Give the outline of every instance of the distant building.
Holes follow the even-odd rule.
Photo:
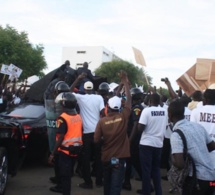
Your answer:
[[[70,62],[70,66],[75,69],[77,69],[80,67],[82,67],[84,62],[88,62],[89,64],[89,68],[93,73],[97,67],[98,68],[103,62],[109,62],[113,60],[119,59],[120,61],[120,58],[113,53],[102,46],[84,46],[82,47],[63,47],[62,62],[69,60]]]

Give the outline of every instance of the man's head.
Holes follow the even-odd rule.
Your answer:
[[[109,88],[110,90],[109,84],[107,82],[103,82],[99,85],[98,90],[99,94],[102,95],[107,95],[109,92]]]
[[[150,104],[154,106],[158,106],[160,103],[160,96],[156,93],[154,93],[150,95]]]
[[[215,89],[206,89],[206,90],[203,95],[203,104],[206,105],[215,105]]]
[[[94,87],[92,82],[90,81],[88,81],[84,83],[84,88],[85,92],[89,94],[90,93],[92,93],[93,87]]]
[[[76,95],[74,95],[70,92],[62,92],[64,93],[60,93],[57,97],[56,96],[55,103],[61,103],[62,106],[68,109],[75,109],[77,105],[77,100],[75,96]]]
[[[203,97],[203,95],[201,91],[197,90],[192,94],[192,96],[191,97],[193,101],[202,101]]]
[[[121,98],[118,97],[118,96],[114,96],[108,100],[108,105],[112,112],[113,111],[114,112],[119,111],[119,110],[121,107]]]
[[[70,89],[68,85],[68,83],[67,85],[64,81],[60,81],[56,83],[55,86],[55,95],[57,95],[63,92],[69,92],[70,90]]]
[[[183,119],[184,117],[184,110],[185,110],[183,102],[179,99],[175,99],[177,100],[174,100],[169,104],[168,111],[169,120],[172,122],[176,122]]]
[[[64,64],[68,66],[70,66],[70,61],[68,60],[66,60]]]
[[[83,67],[87,69],[88,68],[88,64],[89,63],[85,62],[83,63]]]
[[[138,88],[131,88],[130,91],[132,99],[133,102],[137,102],[142,101],[143,97],[143,92]]]

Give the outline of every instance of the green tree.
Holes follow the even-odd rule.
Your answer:
[[[123,70],[127,72],[129,80],[134,88],[136,83],[137,84],[140,86],[144,86],[145,89],[147,85],[148,85],[146,80],[145,75],[146,75],[150,85],[151,83],[152,78],[146,74],[142,67],[140,68],[126,61],[120,60],[112,60],[114,61],[104,63],[99,67],[95,70],[95,74],[99,76],[106,77],[109,83],[114,82],[118,83],[120,82],[119,78],[117,74],[121,70]]]
[[[29,42],[28,35],[26,32],[20,32],[20,33],[14,28],[8,25],[4,28],[0,25],[0,64],[6,64],[8,65],[12,63],[18,67],[23,70],[23,71],[19,79],[20,80],[26,79],[28,77],[34,75],[36,75],[40,77],[44,76],[43,70],[47,68],[47,64],[45,60],[45,58],[43,54],[44,47],[40,44],[34,46]]]

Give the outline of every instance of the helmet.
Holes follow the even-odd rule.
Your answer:
[[[101,95],[106,94],[110,93],[109,92],[109,88],[110,90],[109,85],[109,84],[105,82],[102,82],[99,86],[98,90]]]
[[[131,88],[130,91],[131,95],[133,100],[138,100],[142,98],[143,94],[143,92],[138,88]]]
[[[77,100],[74,94],[71,93],[73,92],[65,92],[58,94],[58,95],[55,100],[55,103],[59,103],[59,101],[62,105],[62,106],[67,108],[72,109],[76,108],[77,102]]]
[[[60,81],[56,83],[55,86],[55,93],[58,94],[62,93],[63,92],[69,92],[70,90],[69,85],[68,87],[68,83],[67,85],[64,81]]]
[[[130,90],[131,96],[138,94],[142,94],[142,91],[138,88],[131,88]]]

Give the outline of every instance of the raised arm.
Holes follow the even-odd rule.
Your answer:
[[[129,88],[129,81],[127,75],[125,71],[120,71],[119,76],[121,80],[121,82],[124,86],[125,92],[126,97],[125,106],[131,108],[131,96]]]
[[[169,93],[171,98],[173,99],[178,98],[178,96],[173,89],[170,82],[168,78],[165,78],[165,81],[164,81],[167,86],[168,90]]]

